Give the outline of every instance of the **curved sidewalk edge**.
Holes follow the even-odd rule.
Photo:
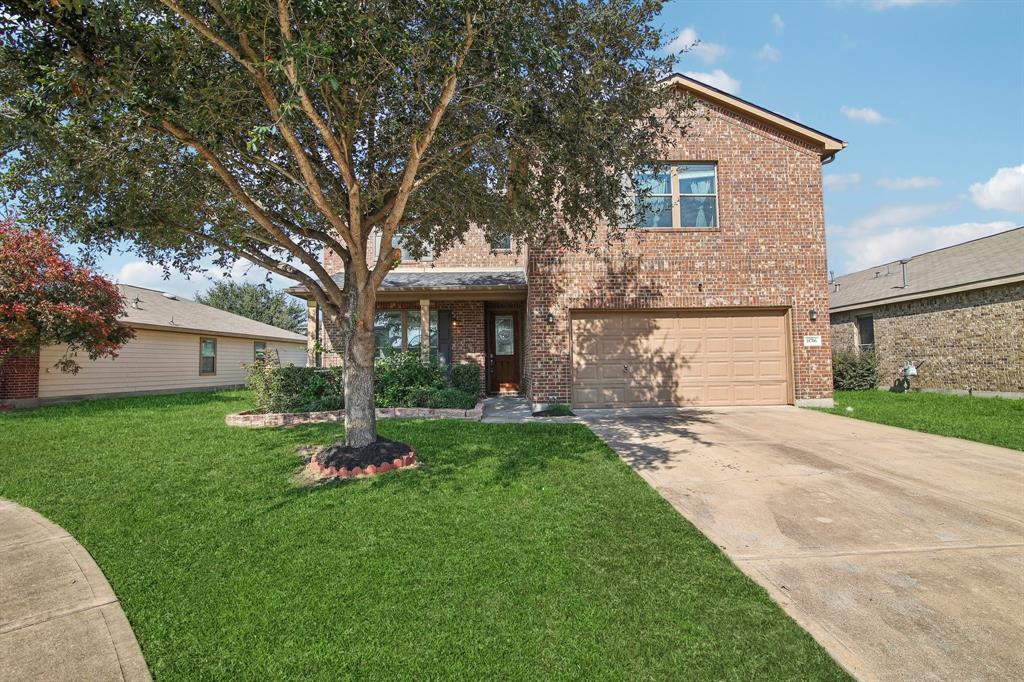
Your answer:
[[[151,679],[139,645],[111,587],[88,552],[63,529],[34,511],[0,498],[0,681],[38,679],[138,682]]]

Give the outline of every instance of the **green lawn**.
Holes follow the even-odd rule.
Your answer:
[[[249,404],[244,392],[101,401],[0,415],[0,494],[37,510],[68,529],[94,556],[120,597],[156,680],[377,679],[581,679],[806,680],[847,679],[830,657],[712,545],[585,428],[575,424],[484,424],[447,421],[385,420],[381,434],[415,444],[423,468],[309,490],[291,484],[298,444],[328,442],[342,434],[336,425],[267,430],[227,428],[222,417]]]
[[[1024,451],[1024,400],[973,397],[921,392],[899,394],[876,390],[866,391],[836,391],[835,396],[835,407],[824,411],[845,416],[936,434],[966,439]]]

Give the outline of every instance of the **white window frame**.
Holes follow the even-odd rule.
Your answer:
[[[671,197],[672,219],[672,226],[637,226],[637,229],[648,230],[695,230],[699,231],[716,230],[720,228],[720,214],[718,168],[718,161],[700,161],[684,161],[662,162],[662,166],[669,165],[671,194],[657,193],[652,193],[647,196],[653,198],[660,198]],[[688,165],[709,165],[713,167],[715,192],[704,194],[683,194],[680,190],[679,176],[678,171],[680,167]],[[681,212],[681,197],[711,197],[715,199],[715,216],[714,225],[708,226],[698,226],[682,225]]]

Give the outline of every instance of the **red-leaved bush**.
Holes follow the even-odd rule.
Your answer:
[[[44,345],[56,344],[68,346],[68,350],[56,366],[62,371],[75,373],[80,368],[73,355],[83,351],[92,360],[102,357],[116,357],[118,349],[134,336],[134,332],[118,323],[118,317],[124,314],[124,300],[115,284],[86,267],[74,263],[61,253],[53,237],[41,228],[30,229],[21,227],[10,219],[0,219],[0,339],[7,352],[0,350],[0,366],[9,357],[34,351]]]

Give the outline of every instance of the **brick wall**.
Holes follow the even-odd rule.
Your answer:
[[[707,103],[688,136],[665,152],[665,161],[715,161],[718,165],[719,229],[698,231],[664,230],[634,231],[623,244],[603,249],[602,257],[560,250],[531,251],[529,261],[528,323],[531,327],[526,372],[531,397],[538,402],[571,399],[570,310],[579,308],[621,309],[765,307],[785,308],[791,311],[796,399],[831,398],[831,374],[825,244],[820,154],[810,145],[728,110]],[[822,347],[804,348],[803,335],[822,335]],[[818,311],[817,321],[808,319],[811,309]],[[555,316],[553,324],[546,321],[548,312]],[[603,243],[599,234],[594,244]]]
[[[914,387],[941,390],[968,390],[1024,393],[1024,284],[1018,283],[839,313],[831,315],[833,340],[836,348],[853,349],[856,343],[855,319],[857,315],[872,314],[874,323],[875,346],[880,365],[880,378],[883,386],[891,385],[899,369],[908,361],[925,360],[913,382]]]
[[[525,267],[526,259],[525,249],[517,249],[514,243],[512,251],[493,251],[483,230],[475,227],[468,230],[461,243],[457,243],[431,261],[413,262],[405,262],[395,269],[402,270],[430,268],[521,268]],[[341,260],[332,251],[324,251],[324,262],[329,272],[333,273],[342,269]],[[371,253],[368,257],[375,259],[377,253]]]
[[[4,360],[0,368],[0,407],[11,406],[23,403],[28,404],[32,403],[38,398],[39,382],[39,358],[38,353],[6,357],[12,346],[11,344],[0,340],[0,359]]]

